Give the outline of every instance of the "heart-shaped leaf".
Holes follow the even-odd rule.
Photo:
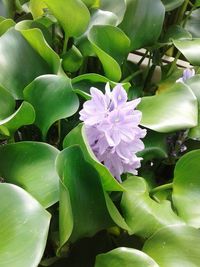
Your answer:
[[[119,267],[123,266],[130,267],[159,267],[155,261],[146,254],[144,252],[134,249],[130,248],[120,247],[108,252],[104,254],[101,254],[96,257],[95,267]]]
[[[0,146],[0,175],[4,178],[6,182],[12,183],[22,187],[23,188],[32,195],[46,208],[52,205],[58,201],[59,189],[59,179],[55,167],[55,159],[58,154],[58,150],[53,147],[49,145],[44,143],[30,142],[18,142],[20,143],[9,144],[4,146]]]
[[[195,38],[197,39],[192,39],[178,40],[174,40],[173,42],[175,46],[186,58],[192,65],[196,65],[199,66],[200,64],[200,38]]]
[[[101,0],[100,3],[100,9],[107,11],[113,12],[117,17],[118,19],[118,24],[122,21],[126,10],[126,1],[124,0]]]
[[[162,0],[127,0],[126,2],[127,6],[123,21],[120,25],[120,27],[127,35],[131,41],[131,50],[140,48],[146,46],[150,46],[156,42],[161,32],[164,19],[165,12],[165,8],[161,1]]]
[[[4,34],[7,30],[15,25],[15,22],[11,19],[6,19],[0,22],[0,36]]]
[[[198,102],[198,125],[190,130],[189,135],[189,137],[196,140],[200,140],[200,94],[199,90],[200,82],[200,75],[194,75],[196,76],[192,77],[185,82],[192,90],[196,97]]]
[[[7,128],[11,136],[12,135],[13,135],[16,130],[25,125],[29,125],[33,123],[35,119],[35,112],[32,106],[32,105],[25,101],[24,101],[18,109],[18,110],[8,117],[2,120],[0,120],[0,127],[2,126]]]
[[[88,143],[84,128],[82,124],[80,124],[70,132],[65,138],[63,142],[63,146],[64,148],[68,147],[72,145],[78,145],[80,146],[86,160],[89,163],[94,167],[99,174],[100,177],[105,191],[123,191],[123,188],[116,180],[111,174],[109,170],[102,164],[101,164],[95,156],[91,149],[89,144]]]
[[[200,168],[199,164],[200,158],[200,150],[194,150],[184,155],[177,163],[174,171],[173,190],[173,202],[178,213],[180,217],[184,219],[187,223],[195,227],[200,228],[200,212],[198,204],[200,200]]]
[[[44,137],[45,137],[47,133],[50,126],[55,122],[60,119],[68,117],[73,115],[77,111],[79,104],[78,98],[72,90],[71,81],[65,76],[49,75],[45,75],[37,78],[25,88],[24,93],[24,98],[33,105],[35,110],[36,114],[35,124],[40,128]]]
[[[92,45],[95,52],[99,58],[103,66],[106,76],[110,79],[114,81],[119,81],[121,77],[121,70],[119,64],[122,64],[123,60],[127,57],[129,51],[130,41],[123,31],[116,27],[109,25],[94,25],[91,29],[88,35],[88,39]]]
[[[146,238],[150,236],[163,227],[167,225],[178,224],[185,224],[181,220],[173,211],[171,207],[171,203],[165,200],[158,203],[150,198],[147,184],[143,178],[137,177],[131,177],[123,183],[125,190],[123,194],[122,199],[121,206],[124,217],[127,223],[131,230],[130,234],[134,233]]]
[[[0,108],[1,106],[0,113],[0,120],[4,119],[10,115],[14,112],[15,105],[15,101],[11,94],[1,86],[0,87]]]
[[[50,214],[43,209],[38,202],[25,191],[17,186],[9,184],[0,184],[0,196],[1,194],[0,211],[0,266],[7,267],[15,266],[16,267],[34,267],[38,266],[43,254],[45,248],[47,237],[50,220]]]
[[[156,131],[161,132],[169,132],[187,128],[191,128],[197,125],[197,117],[198,113],[197,100],[191,89],[186,85],[182,83],[178,83],[162,91],[158,94],[154,96],[143,97],[140,104],[138,105],[138,109],[142,112],[142,116],[141,125],[142,125]]]
[[[181,225],[175,226],[169,226],[162,229],[157,232],[150,238],[146,242],[144,246],[143,251],[151,257],[157,262],[159,266],[166,267],[187,267],[200,266],[200,257],[199,253],[200,247],[200,234],[199,230],[195,229],[192,227]]]
[[[58,1],[50,0],[44,0],[44,4],[45,2],[49,8],[53,13],[55,17],[56,17],[63,28],[67,37],[77,37],[84,33],[88,25],[90,19],[90,15],[89,11],[85,5],[81,0],[68,0],[66,5],[65,0],[56,0]]]
[[[23,99],[23,91],[24,87],[28,84],[35,78],[40,75],[47,73],[52,73],[53,71],[46,61],[42,58],[40,56],[27,42],[23,37],[20,32],[14,29],[10,29],[4,34],[0,38],[0,83],[17,99]]]
[[[170,11],[175,9],[183,4],[184,0],[162,0],[163,3],[165,7],[166,11]]]
[[[58,172],[63,185],[62,190],[66,187],[66,191],[69,195],[68,197],[61,195],[60,201],[61,206],[60,207],[60,240],[61,246],[67,241],[66,237],[70,236],[65,231],[69,231],[66,227],[67,225],[71,224],[72,218],[66,216],[66,212],[65,209],[71,205],[67,202],[70,200],[71,204],[73,219],[73,228],[70,240],[73,242],[80,238],[94,235],[98,231],[112,225],[113,223],[108,213],[105,201],[103,189],[98,173],[95,168],[85,161],[83,154],[79,146],[73,146],[63,150],[59,155],[56,162]],[[61,203],[63,201],[67,203]]]

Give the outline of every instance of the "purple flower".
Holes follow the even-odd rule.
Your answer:
[[[134,174],[137,174],[137,168],[139,168],[141,159],[136,156],[136,153],[144,149],[144,145],[140,138],[143,138],[146,134],[147,131],[138,127],[139,122],[140,124],[142,113],[134,108],[139,104],[140,99],[136,99],[132,101],[127,102],[127,94],[121,84],[116,85],[111,92],[107,82],[104,95],[100,90],[92,87],[90,90],[91,94],[91,100],[86,101],[83,106],[83,108],[80,112],[80,120],[84,121],[87,137],[90,145],[97,159],[104,164],[118,181],[121,181],[121,174],[127,172]]]
[[[183,76],[177,80],[175,81],[178,82],[182,82],[183,83],[188,79],[194,76],[195,74],[195,70],[194,69],[190,69],[188,68],[183,71]]]

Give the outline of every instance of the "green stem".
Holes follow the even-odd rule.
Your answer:
[[[149,193],[150,196],[152,196],[158,192],[163,191],[170,189],[172,189],[173,183],[167,183],[169,184],[165,184],[152,189]]]
[[[65,33],[64,43],[63,44],[63,49],[62,54],[64,55],[66,53],[67,49],[68,41],[69,39]]]
[[[143,72],[143,70],[139,70],[135,72],[130,75],[123,80],[122,79],[121,83],[125,83],[130,81],[131,80],[135,77]]]
[[[185,1],[182,6],[178,16],[177,23],[178,24],[180,24],[183,19],[184,16],[187,9],[188,3],[189,5],[190,0],[185,0]]]
[[[175,58],[174,57],[174,61],[173,61],[171,66],[168,72],[167,71],[167,76],[171,75],[171,74],[174,70],[176,66],[177,61],[179,58],[181,54],[181,53],[182,52],[178,51]]]

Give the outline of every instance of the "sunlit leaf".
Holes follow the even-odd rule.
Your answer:
[[[113,12],[117,16],[118,20],[118,24],[122,21],[126,10],[126,1],[124,0],[101,0],[100,3],[100,9],[107,11]]]
[[[58,200],[59,183],[59,179],[57,173],[55,169],[55,159],[58,154],[58,150],[51,146],[47,144],[34,142],[21,142],[2,146],[0,148],[0,173],[6,182],[12,183],[17,185],[23,188],[38,200],[44,207],[48,207],[57,202]]]
[[[48,7],[47,6],[43,1],[39,0],[30,0],[29,7],[34,19],[36,19],[38,17],[42,16],[44,12],[44,9]]]
[[[101,164],[95,156],[90,147],[88,143],[84,128],[82,124],[80,124],[70,132],[65,138],[63,142],[63,146],[64,148],[68,147],[72,145],[79,145],[84,154],[85,160],[91,164],[96,170],[98,172],[102,182],[104,190],[109,191],[123,191],[123,188],[116,180],[111,174],[109,170],[102,164]]]
[[[166,11],[170,11],[175,9],[180,6],[184,3],[184,0],[162,0],[163,3],[165,7]]]
[[[68,202],[70,200],[72,209],[73,221],[73,229],[71,234],[70,239],[73,242],[80,238],[94,235],[98,231],[107,227],[111,226],[113,224],[108,212],[107,209],[104,196],[103,189],[98,173],[93,166],[86,162],[79,146],[74,146],[63,150],[59,155],[56,163],[58,172],[63,185],[67,188],[67,193],[70,195],[66,198],[61,198],[60,201],[64,201]],[[72,219],[66,216],[66,212],[62,209],[65,209],[70,205],[67,202],[65,208],[61,203],[60,216],[60,234],[61,246],[66,242],[66,234],[65,232],[69,230],[64,228],[67,226]],[[79,163],[77,166],[77,162]]]
[[[192,65],[200,65],[200,38],[195,38],[197,39],[192,39],[178,40],[174,40],[173,42],[175,46],[186,58]]]
[[[90,15],[89,11],[85,5],[81,0],[68,0],[66,5],[65,0],[56,0],[58,1],[50,0],[44,0],[44,1],[57,19],[63,28],[67,37],[73,37],[71,36],[77,37],[81,35],[86,29],[88,25],[90,19]]]
[[[25,191],[17,186],[9,184],[0,184],[0,196],[1,194],[0,211],[0,266],[9,267],[13,266],[18,267],[34,267],[38,266],[43,254],[45,248],[47,237],[50,220],[50,214],[44,210],[40,204]]]
[[[92,45],[103,66],[106,76],[110,79],[114,81],[119,81],[121,77],[121,70],[119,65],[122,64],[123,60],[127,57],[129,50],[130,42],[127,36],[121,30],[116,27],[109,25],[96,25],[91,28],[89,33],[88,38]]]
[[[200,200],[200,168],[199,164],[200,156],[200,150],[194,150],[184,155],[177,163],[174,171],[173,190],[173,202],[178,213],[180,217],[184,219],[187,223],[197,228],[200,228],[200,211],[197,204]]]
[[[0,120],[4,119],[9,116],[14,112],[15,105],[15,101],[11,94],[7,91],[1,86],[0,87],[0,108],[1,106],[0,113]]]
[[[13,114],[6,118],[2,120],[0,120],[0,126],[3,126],[7,128],[11,134],[14,134],[15,131],[21,127],[25,125],[29,125],[33,123],[35,119],[35,112],[32,106],[32,105],[27,102],[24,101],[21,105]]]
[[[5,34],[0,37],[0,83],[17,99],[23,99],[23,91],[24,87],[28,84],[35,78],[40,75],[47,73],[52,73],[53,70],[44,59],[40,57],[40,56],[27,42],[19,32],[14,29],[9,29]]]
[[[150,198],[148,190],[148,186],[144,179],[139,177],[131,177],[122,184],[126,189],[122,197],[121,207],[122,209],[123,215],[127,223],[131,230],[130,234],[136,234],[146,238],[150,236],[163,227],[167,225],[178,224],[184,224],[173,211],[171,207],[171,203],[166,200],[159,203]]]
[[[200,234],[199,230],[193,228],[188,226],[178,225],[176,226],[169,226],[162,229],[157,232],[150,238],[146,241],[143,250],[146,253],[151,257],[157,262],[159,266],[166,267],[191,267],[195,266],[195,267],[200,265],[200,257],[199,253],[200,245]]]
[[[45,75],[37,78],[25,88],[24,92],[24,96],[26,100],[32,104],[35,110],[36,114],[35,124],[40,128],[44,137],[45,137],[50,126],[55,122],[60,119],[68,117],[73,115],[77,111],[79,104],[78,98],[72,90],[71,84],[69,79],[65,76],[49,75]]]
[[[161,132],[169,132],[187,128],[191,128],[197,125],[197,117],[198,113],[197,100],[191,89],[187,86],[182,83],[177,83],[170,87],[169,87],[162,91],[158,94],[154,96],[143,97],[140,104],[139,104],[138,108],[142,113],[142,118],[141,125],[142,125],[156,131]]]
[[[97,255],[96,260],[95,267],[119,267],[123,266],[130,267],[159,267],[155,261],[146,254],[141,251],[134,249],[130,248],[120,247],[108,252],[104,254]]]
[[[6,19],[0,22],[0,36],[4,34],[7,30],[15,25],[15,22],[11,19]]]
[[[120,27],[127,35],[131,41],[131,50],[140,48],[146,46],[150,46],[156,42],[161,32],[164,19],[165,12],[165,8],[161,1],[162,0],[127,0],[127,6],[123,21],[120,25]]]

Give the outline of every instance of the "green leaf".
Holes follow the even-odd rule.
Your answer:
[[[170,87],[169,87],[162,91],[158,94],[153,96],[143,97],[140,104],[138,105],[138,109],[142,112],[142,116],[141,125],[149,128],[155,131],[162,132],[170,132],[180,130],[180,129],[191,128],[197,125],[197,115],[198,113],[197,100],[191,89],[186,85],[182,83],[177,83]]]
[[[23,91],[24,87],[28,84],[35,78],[40,75],[47,73],[52,73],[53,71],[46,61],[43,60],[40,56],[27,42],[19,32],[14,29],[9,29],[5,34],[0,37],[0,69],[1,67],[0,76],[0,83],[17,99],[23,99]]]
[[[35,119],[35,112],[31,104],[28,103],[24,101],[18,109],[13,114],[6,118],[2,120],[0,120],[0,127],[2,126],[6,127],[9,131],[12,136],[16,130],[25,125],[29,125],[33,123]]]
[[[161,32],[163,24],[165,12],[165,8],[160,0],[127,0],[127,6],[125,15],[120,27],[127,35],[131,41],[131,46],[130,50],[141,48],[141,47],[153,45],[157,40]]]
[[[95,87],[105,93],[105,84],[108,82],[114,87],[117,83],[111,81],[107,78],[98,74],[94,73],[88,73],[90,74],[85,74],[77,76],[76,77],[72,79],[72,85],[74,89],[74,91],[82,96],[87,100],[91,98],[90,93],[90,89],[91,87]],[[124,88],[128,91],[128,90],[130,87],[130,83],[126,82],[128,83],[121,83]]]
[[[200,150],[194,150],[182,156],[177,163],[175,167],[173,185],[173,202],[176,209],[180,217],[184,219],[189,225],[199,228],[200,226],[200,211],[197,204],[200,200],[200,168],[199,164],[200,156]]]
[[[192,77],[185,82],[192,90],[196,97],[198,102],[198,125],[190,130],[189,135],[189,137],[196,140],[200,140],[200,94],[199,90],[200,82],[200,75],[194,75],[196,76]]]
[[[186,58],[192,65],[200,65],[200,38],[195,38],[197,39],[192,39],[178,40],[174,40],[173,42],[175,46]]]
[[[4,119],[10,115],[14,112],[15,105],[15,101],[11,94],[1,86],[0,87],[0,108],[1,106],[0,113],[0,120]]]
[[[169,201],[165,200],[158,203],[149,197],[148,186],[144,179],[140,177],[131,177],[121,184],[124,186],[125,190],[123,194],[121,204],[122,212],[127,223],[131,230],[128,234],[136,234],[145,238],[150,236],[163,227],[168,225],[177,224],[185,224],[181,220],[173,211],[171,207],[171,203]]]
[[[72,37],[77,37],[84,33],[87,28],[90,19],[90,15],[89,11],[85,5],[81,0],[68,0],[66,5],[65,0],[44,0],[44,1],[57,19],[64,30],[67,38]]]
[[[39,0],[30,0],[29,7],[32,15],[34,19],[35,19],[42,16],[44,13],[44,9],[48,7],[46,5],[43,1]]]
[[[35,124],[40,128],[44,137],[45,137],[47,133],[50,126],[55,122],[60,119],[72,116],[77,110],[79,105],[78,97],[76,95],[72,90],[71,84],[69,79],[65,76],[49,75],[45,75],[37,78],[25,88],[24,93],[24,98],[33,105],[35,110],[36,114]]]
[[[7,30],[15,25],[15,22],[11,19],[6,19],[0,22],[0,36],[4,34]]]
[[[72,48],[66,52],[64,56],[63,55],[62,65],[63,69],[67,72],[71,72],[72,73],[78,70],[81,66],[83,62],[83,57],[80,51],[74,46],[72,46]]]
[[[73,228],[72,233],[70,237],[71,242],[84,237],[92,236],[98,231],[113,225],[112,221],[107,210],[103,190],[99,176],[95,168],[85,161],[83,154],[79,146],[73,146],[63,150],[59,155],[56,163],[58,172],[61,180],[63,184],[67,189],[68,197],[62,198],[61,197],[60,201],[64,200],[67,202],[70,200],[72,209],[73,219]],[[67,231],[66,225],[71,225],[71,218],[66,216],[66,211],[63,212],[63,204],[60,213],[60,234],[61,246],[67,241],[66,236],[69,236],[65,234],[63,239],[62,235]],[[66,207],[68,207],[69,203],[66,203]],[[77,162],[79,163],[77,166]]]
[[[105,191],[123,191],[123,188],[112,175],[108,169],[102,164],[101,164],[95,156],[90,147],[88,143],[87,138],[85,134],[85,130],[82,124],[80,124],[70,132],[65,138],[63,142],[63,146],[64,148],[68,147],[72,145],[79,145],[84,155],[85,160],[89,163],[95,168],[99,175],[101,179],[103,187]]]
[[[55,160],[58,154],[58,150],[53,147],[49,145],[44,143],[30,142],[18,142],[20,143],[9,144],[4,146],[0,146],[0,174],[5,180],[7,182],[15,184],[23,188],[28,192],[35,198],[46,208],[52,205],[58,201],[59,189],[59,179],[55,167]]]
[[[197,9],[193,11],[187,20],[185,25],[185,29],[191,33],[192,35],[192,37],[196,38],[200,38],[200,9]]]
[[[145,148],[140,152],[136,154],[141,157],[145,160],[145,161],[155,159],[162,158],[160,159],[167,158],[168,154],[167,144],[166,139],[166,134],[159,133],[152,131],[148,130],[146,135],[143,141]]]
[[[99,8],[100,2],[100,0],[82,0],[83,3],[85,3],[85,5],[91,8]]]
[[[31,46],[41,57],[41,58],[47,62],[53,73],[58,73],[60,66],[60,59],[59,57],[54,50],[50,47],[45,39],[41,30],[36,28],[31,28],[31,29],[28,27],[32,27],[32,23],[34,27],[34,25],[32,21],[23,21],[18,23],[15,27],[18,31],[20,31],[23,36],[26,40]]]
[[[97,255],[95,265],[95,267],[119,267],[123,266],[130,267],[159,267],[155,261],[146,254],[144,252],[134,249],[130,248],[120,247],[108,252],[104,254]]]
[[[184,3],[184,0],[162,0],[163,3],[165,7],[166,11],[170,11],[175,9],[180,6]]]
[[[200,247],[200,234],[199,230],[193,228],[188,226],[180,225],[175,226],[169,226],[160,230],[147,240],[144,246],[143,251],[151,257],[157,262],[159,266],[166,267],[187,267],[200,266],[200,257],[199,253]]]
[[[192,36],[187,30],[183,28],[179,25],[172,25],[167,31],[164,37],[164,42],[168,42],[171,43],[173,39],[174,40],[181,40],[187,38],[192,38]]]
[[[7,267],[15,266],[16,267],[34,267],[38,266],[43,254],[45,248],[47,237],[50,220],[50,214],[43,209],[36,200],[29,195],[26,191],[14,185],[8,184],[0,184],[0,196],[1,194],[0,211],[0,266]]]
[[[92,11],[91,17],[87,30],[78,38],[75,41],[76,44],[84,56],[92,56],[94,53],[92,46],[88,40],[88,34],[93,25],[109,25],[116,26],[117,24],[118,19],[116,15],[113,13],[109,11],[104,11],[99,9]]]
[[[124,33],[124,32],[117,28],[113,26],[109,25],[94,25],[91,29],[88,35],[88,38],[93,47],[95,52],[99,58],[103,66],[106,76],[110,79],[114,81],[119,81],[121,77],[121,70],[119,64],[122,64],[123,60],[127,57],[129,50],[130,42],[128,38]]]
[[[122,21],[126,10],[126,1],[124,0],[101,0],[100,3],[100,9],[107,11],[113,12],[117,17],[118,19],[118,24]]]

